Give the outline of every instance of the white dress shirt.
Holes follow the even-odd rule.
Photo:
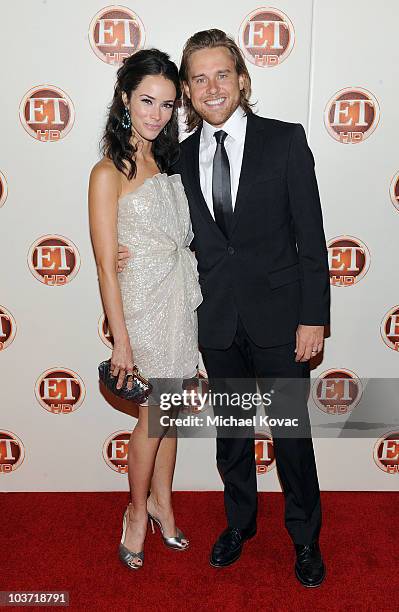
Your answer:
[[[202,192],[212,216],[214,219],[212,188],[213,160],[217,144],[213,134],[221,129],[228,134],[224,141],[225,147],[229,161],[230,170],[232,205],[234,210],[239,181],[241,170],[246,130],[247,122],[247,117],[239,106],[225,123],[222,128],[217,128],[203,120],[203,124],[200,137],[199,156],[200,180]]]

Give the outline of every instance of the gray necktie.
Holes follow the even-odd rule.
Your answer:
[[[217,145],[213,161],[212,192],[213,200],[213,208],[216,223],[227,238],[229,238],[229,234],[233,213],[231,194],[230,167],[226,150],[224,145],[224,141],[228,134],[225,131],[221,130],[214,133]]]

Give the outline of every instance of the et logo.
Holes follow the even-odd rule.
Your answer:
[[[258,475],[265,474],[273,469],[276,465],[273,441],[271,436],[262,432],[255,432],[255,454],[256,470]]]
[[[333,139],[342,144],[357,144],[362,142],[368,138],[376,128],[378,124],[380,116],[379,104],[377,100],[371,92],[359,87],[353,88],[349,87],[341,90],[334,94],[328,102],[325,108],[324,115],[324,120],[325,126],[328,132]]]
[[[128,473],[128,448],[131,432],[130,432],[124,430],[115,432],[108,437],[103,445],[103,458],[108,467],[119,474],[124,475]]]
[[[361,383],[359,377],[353,372],[347,369],[341,368],[339,369],[331,369],[324,372],[316,379],[312,387],[312,398],[316,406],[324,413],[338,415],[346,415],[350,413],[360,401],[363,392]]]
[[[399,305],[396,305],[385,314],[380,327],[380,332],[383,340],[386,345],[393,350],[399,351]]]
[[[24,445],[20,438],[17,435],[10,431],[4,430],[0,430],[0,475],[10,474],[19,468],[23,463],[25,456],[25,450]]]
[[[4,306],[0,305],[0,351],[6,349],[13,341],[15,337],[16,333],[17,327],[15,319],[10,311]]]
[[[116,65],[121,64],[124,59],[143,47],[145,42],[145,34],[144,27],[138,15],[126,7],[118,6],[107,6],[99,11],[93,18],[89,27],[89,39],[90,45],[96,56],[106,63],[112,65]]]
[[[4,204],[7,198],[8,192],[8,187],[6,178],[4,174],[0,171],[0,206],[1,208]]]
[[[370,254],[366,245],[357,238],[345,235],[331,239],[328,243],[328,256],[330,276],[330,281],[332,285],[340,287],[347,287],[352,286],[365,277],[370,265]]]
[[[27,92],[20,103],[19,116],[22,125],[29,135],[35,139],[42,142],[50,142],[57,141],[65,137],[70,131],[74,123],[75,115],[74,107],[72,101],[66,93],[58,87],[46,84],[33,87]]]
[[[46,235],[37,239],[31,246],[28,255],[28,265],[31,272],[36,279],[49,286],[63,286],[72,280],[76,275],[80,267],[80,257],[78,249],[71,240],[59,235]]]
[[[377,466],[383,471],[388,474],[399,474],[399,431],[394,431],[386,434],[377,441],[374,447],[374,460]]]
[[[256,66],[261,67],[274,67],[279,65],[286,59],[293,49],[295,41],[295,34],[293,24],[285,13],[275,8],[268,7],[266,8],[259,8],[249,14],[242,22],[239,32],[239,44],[247,60]]]
[[[66,368],[52,368],[45,371],[38,379],[35,386],[35,392],[36,398],[41,406],[53,414],[69,414],[77,410],[84,400],[85,394],[85,387],[83,382],[76,372]]]

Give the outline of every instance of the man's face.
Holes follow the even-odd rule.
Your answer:
[[[206,121],[215,127],[222,127],[240,104],[240,92],[245,86],[244,76],[237,74],[234,59],[228,48],[224,47],[216,47],[196,51],[189,57],[188,74],[188,82],[183,84],[185,93],[190,100],[196,112]]]

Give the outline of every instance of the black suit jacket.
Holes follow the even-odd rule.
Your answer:
[[[330,289],[328,262],[319,195],[314,169],[314,158],[308,146],[302,125],[264,118],[249,113],[240,179],[235,206],[230,240],[226,239],[213,219],[201,191],[199,169],[199,146],[201,126],[181,144],[180,159],[169,172],[181,174],[189,204],[194,236],[192,246],[198,261],[199,278],[203,295],[203,303],[198,307],[199,347],[221,349],[229,347],[235,335],[238,313],[253,342],[264,347],[294,342],[298,324],[325,325],[329,323]]]

